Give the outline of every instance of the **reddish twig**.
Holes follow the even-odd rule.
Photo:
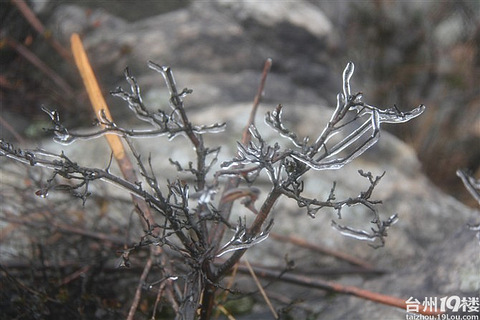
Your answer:
[[[61,57],[70,63],[72,62],[72,58],[70,52],[61,45],[57,40],[53,38],[49,32],[47,32],[45,28],[41,22],[34,13],[23,0],[10,0],[19,10],[32,27],[42,36],[43,36],[48,43],[52,46]]]
[[[266,79],[272,64],[272,59],[267,59],[264,65],[260,84],[257,91],[248,122],[243,132],[242,139],[242,144],[248,144],[251,138],[251,135],[249,130],[254,121],[262,95],[263,95]],[[228,221],[232,210],[234,201],[224,201],[224,198],[231,194],[231,190],[238,188],[240,181],[240,177],[236,176],[231,178],[226,182],[220,202],[218,210],[222,215],[224,220]],[[216,287],[208,283],[203,293],[202,302],[201,319],[203,320],[210,319],[212,310],[214,305],[215,293]],[[244,250],[240,250],[235,252],[231,259],[214,272],[216,273],[211,272],[212,268],[209,266],[210,280],[214,283],[234,266],[236,262],[240,259],[244,252]],[[214,247],[214,251],[217,251],[223,237],[226,227],[224,224],[217,224],[212,227],[209,236],[209,241]]]
[[[68,97],[73,97],[74,91],[72,88],[64,79],[48,66],[33,53],[27,48],[13,39],[7,37],[5,42],[33,65],[37,68],[55,83]]]
[[[248,122],[243,132],[242,138],[242,142],[245,146],[250,142],[251,138],[251,134],[249,129],[251,125],[255,124],[255,119],[259,104],[264,93],[264,89],[268,73],[269,73],[272,65],[272,59],[268,58],[264,63],[264,67],[262,73],[261,81],[254,99],[253,105],[250,114]]]
[[[152,257],[149,257],[149,258],[146,263],[143,271],[138,283],[133,302],[132,302],[127,318],[127,320],[133,320],[135,315],[135,313],[140,301],[142,289],[149,272],[151,268],[153,263],[152,261]]]
[[[116,244],[121,245],[125,244],[125,240],[121,237],[116,236],[111,234],[107,234],[84,229],[65,224],[63,224],[53,221],[48,221],[48,227],[52,227],[63,233],[70,234],[76,234],[87,237],[104,241],[108,241]],[[13,224],[24,225],[36,228],[40,226],[38,220],[32,218],[32,214],[27,218],[20,218],[16,216],[8,211],[4,211],[5,216],[0,219]]]
[[[26,141],[25,140],[10,123],[8,123],[0,114],[0,124],[9,132],[10,132],[15,139],[16,140],[21,144],[25,145]]]
[[[335,282],[316,279],[310,277],[277,271],[273,271],[266,268],[254,267],[255,274],[260,277],[279,280],[306,287],[325,290],[354,296],[382,304],[399,308],[406,310],[407,306],[406,301],[403,299],[378,293],[352,286],[343,285]],[[420,309],[418,313],[425,315],[437,315],[442,314],[441,312],[431,311],[428,310],[424,311]],[[238,268],[239,272],[246,273],[251,273],[245,265],[240,264]]]
[[[165,281],[161,283],[157,291],[157,294],[153,309],[152,315],[152,319],[156,319],[156,314],[159,302],[160,302],[161,298],[163,295],[164,290],[167,283],[167,281]]]
[[[359,267],[343,267],[321,268],[316,268],[313,270],[301,270],[298,266],[294,268],[297,273],[304,273],[312,275],[333,276],[337,276],[351,274],[359,274],[371,276],[385,274],[387,271],[380,269],[367,269]],[[268,267],[269,270],[285,271],[285,266],[279,266],[277,267]],[[253,266],[261,268],[266,268],[262,264],[256,263],[249,263]],[[219,259],[216,263],[216,265],[221,265],[226,260]],[[240,260],[237,264],[244,264]]]
[[[67,284],[81,276],[87,272],[93,266],[89,265],[85,265],[87,266],[82,267],[76,271],[71,274],[67,276],[60,282],[60,286],[66,285]]]
[[[373,270],[374,266],[362,260],[344,253],[342,253],[337,250],[332,250],[321,246],[316,244],[311,243],[301,238],[293,236],[285,236],[275,233],[271,232],[270,237],[279,241],[285,242],[289,242],[295,245],[317,252],[328,255],[347,262],[351,264],[356,265],[369,270]]]
[[[268,306],[274,318],[277,319],[279,318],[277,313],[274,308],[271,302],[262,286],[257,277],[255,273],[255,272],[250,264],[246,258],[245,261],[245,265],[246,265],[249,272],[257,286],[261,294]]]
[[[255,96],[248,122],[242,133],[242,142],[244,145],[248,144],[251,139],[251,134],[249,129],[252,124],[254,124],[256,114],[262,97],[264,92],[264,88],[268,74],[272,65],[272,59],[267,59],[265,62],[259,87]],[[236,176],[230,178],[225,185],[219,207],[219,211],[223,214],[226,221],[228,221],[229,216],[233,206],[233,201],[222,201],[229,192],[239,186],[240,182],[240,178]],[[217,249],[221,242],[225,231],[225,225],[221,224],[217,224],[211,229],[209,242],[215,245]]]

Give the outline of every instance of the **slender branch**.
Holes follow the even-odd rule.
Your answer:
[[[171,219],[172,215],[170,213],[171,207],[167,206],[162,199],[155,198],[142,190],[139,184],[135,184],[138,180],[132,165],[118,136],[112,135],[107,135],[106,137],[110,147],[123,175],[126,180],[122,181],[118,178],[114,179],[108,172],[104,172],[106,176],[112,181],[127,185],[132,195],[132,200],[135,206],[139,208],[139,214],[144,225],[148,231],[150,225],[155,225],[155,220],[148,204],[154,207],[161,212],[165,212],[170,221],[174,227],[176,234],[186,247],[190,247],[191,241],[189,241],[180,229],[175,220]],[[108,107],[104,99],[90,64],[82,43],[78,34],[73,34],[71,38],[72,49],[77,66],[80,72],[90,98],[92,105],[98,116],[112,120]],[[136,292],[134,302],[129,313],[129,318],[133,320],[134,311],[138,303],[142,283],[148,274],[152,264],[152,256],[164,254],[162,248],[150,246],[151,255],[146,265]],[[172,273],[170,263],[165,262],[164,266],[167,272]],[[149,230],[154,237],[158,237],[158,230]],[[168,290],[170,296],[173,296],[173,290],[172,285],[169,285]],[[136,199],[133,195],[135,192],[141,199]]]
[[[249,272],[257,286],[261,294],[268,306],[270,310],[270,311],[275,319],[278,319],[279,317],[265,291],[258,279],[255,273],[255,272],[250,264],[247,259],[245,259],[245,263],[247,267]]]
[[[98,240],[104,241],[108,241],[118,245],[122,245],[125,244],[125,239],[121,237],[96,231],[88,230],[81,228],[65,224],[59,223],[55,221],[50,221],[44,226],[52,227],[58,230],[63,233],[68,234],[76,234]],[[11,213],[7,209],[3,213],[8,215],[0,218],[0,220],[19,225],[25,225],[29,226],[33,228],[40,228],[43,224],[36,220],[32,220],[31,217],[27,218],[20,218]]]
[[[243,131],[242,138],[242,144],[246,145],[250,142],[251,138],[250,128],[254,123],[259,104],[263,95],[267,77],[272,65],[272,59],[268,59],[265,61],[259,86],[256,93],[248,121]],[[215,252],[219,247],[225,231],[225,226],[218,224],[212,228],[209,238],[209,242],[213,244]],[[233,189],[237,188],[239,186],[241,179],[237,175],[228,179],[225,186],[221,197],[222,199]],[[223,216],[224,220],[228,221],[234,203],[230,201],[221,201],[218,210]],[[237,170],[243,167],[242,165],[238,165],[234,168]]]
[[[262,226],[267,217],[276,201],[281,195],[281,191],[275,189],[270,192],[262,206],[254,221],[246,233],[245,238],[250,238],[256,235],[260,232]],[[235,251],[230,258],[217,268],[216,272],[213,276],[213,281],[216,282],[222,277],[239,261],[246,251],[248,249],[241,249]]]
[[[255,119],[257,112],[261,99],[264,94],[264,89],[266,82],[267,76],[272,66],[272,60],[273,59],[269,58],[265,61],[262,73],[260,84],[256,93],[251,111],[247,125],[244,129],[242,137],[242,144],[247,145],[251,140],[251,134],[249,128],[255,123]]]
[[[27,48],[13,39],[6,36],[6,43],[16,51],[23,57],[42,72],[56,84],[68,97],[72,97],[74,95],[74,91],[72,87],[57,73],[41,60],[33,53]]]
[[[458,169],[456,173],[457,175],[462,181],[464,185],[467,190],[478,203],[480,204],[480,179],[475,179],[471,173],[470,173],[466,170],[462,170]]]
[[[67,61],[71,63],[72,59],[71,54],[55,39],[51,35],[45,28],[41,22],[36,16],[34,12],[29,8],[25,1],[21,0],[10,0],[19,10],[25,18],[36,31],[47,40],[48,43],[56,50],[59,55]]]
[[[252,267],[256,275],[263,278],[284,281],[286,282],[316,289],[320,289],[343,294],[352,295],[364,299],[386,305],[406,310],[407,305],[406,300],[399,298],[378,293],[352,286],[343,285],[337,282],[327,281],[302,275],[298,275],[279,271],[273,271],[266,268],[256,267]],[[425,315],[440,315],[442,312],[419,309],[419,313]],[[238,271],[244,273],[250,273],[247,266],[242,265],[238,265]]]
[[[128,313],[127,320],[133,320],[135,315],[136,309],[137,309],[140,302],[141,295],[142,289],[144,286],[144,284],[149,273],[153,263],[152,258],[153,257],[149,257],[144,267],[144,269],[138,283],[137,288],[135,292],[134,298]]]
[[[4,127],[8,132],[10,132],[17,142],[24,145],[26,142],[26,141],[22,136],[9,122],[5,120],[1,114],[0,115],[0,125]]]
[[[328,255],[347,262],[351,264],[356,265],[368,270],[373,270],[374,266],[369,263],[355,257],[346,254],[341,252],[336,249],[334,250],[321,246],[317,244],[311,243],[301,238],[294,236],[284,236],[277,233],[271,232],[270,235],[273,239],[284,242],[289,242],[295,245],[324,254]]]

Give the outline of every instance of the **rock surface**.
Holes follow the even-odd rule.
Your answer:
[[[89,54],[103,83],[111,89],[118,85],[127,87],[122,75],[126,65],[138,79],[146,102],[153,108],[166,107],[167,93],[160,75],[145,67],[148,60],[173,66],[179,86],[193,89],[194,93],[185,100],[194,123],[203,124],[225,121],[229,123],[225,133],[209,137],[209,143],[226,145],[220,158],[227,159],[235,152],[235,144],[247,120],[250,106],[257,87],[263,61],[268,57],[274,58],[274,68],[269,76],[258,121],[261,132],[270,140],[282,140],[262,123],[261,115],[281,102],[285,107],[285,118],[300,134],[315,136],[324,128],[318,122],[328,120],[331,110],[325,106],[332,103],[341,84],[341,73],[328,65],[326,49],[339,43],[330,21],[319,7],[306,1],[286,2],[219,1],[196,2],[183,9],[133,22],[114,16],[103,10],[94,10],[87,16],[85,9],[72,5],[59,6],[51,21],[57,37],[66,41],[72,31],[81,32]],[[479,219],[479,211],[465,206],[442,192],[429,181],[413,149],[388,133],[384,133],[379,143],[355,162],[341,170],[312,173],[306,181],[306,188],[314,195],[326,198],[335,180],[339,197],[355,196],[369,185],[357,172],[359,168],[377,175],[386,174],[373,195],[384,202],[379,209],[384,218],[397,212],[401,220],[391,228],[385,248],[374,250],[362,242],[344,237],[330,227],[330,220],[336,218],[334,212],[322,211],[313,220],[293,202],[285,199],[276,205],[274,232],[286,235],[296,235],[329,248],[354,255],[389,272],[379,277],[346,276],[335,280],[374,291],[405,298],[413,296],[419,299],[430,296],[478,296],[480,288],[480,247],[472,232],[466,231],[465,224]],[[405,319],[405,311],[346,296],[325,299],[323,293],[308,289],[289,289],[276,283],[281,293],[293,299],[299,297],[312,304],[320,319]],[[266,265],[282,265],[285,255],[295,260],[298,268],[308,270],[336,265],[330,257],[312,256],[306,251],[269,239],[248,252],[249,262],[258,261]],[[158,174],[176,176],[166,158],[185,162],[191,155],[191,148],[178,139],[171,142],[159,137],[159,142],[139,141],[139,150],[146,155],[151,154]],[[102,139],[64,147],[45,142],[44,148],[50,150],[64,150],[68,156],[82,164],[104,167],[110,153]],[[363,209],[354,208],[344,212],[344,223],[359,223],[369,218]],[[129,123],[122,100],[110,99],[123,121]],[[354,90],[365,90],[353,75]],[[252,319],[266,311],[261,307],[248,317]],[[8,175],[2,162],[2,185]],[[118,218],[118,212],[109,212],[112,221]],[[108,189],[107,194],[121,196],[118,191]],[[129,222],[120,219],[120,226]]]

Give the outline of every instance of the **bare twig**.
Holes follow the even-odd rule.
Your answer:
[[[298,246],[324,254],[328,255],[355,265],[359,266],[368,270],[374,269],[374,266],[369,263],[357,258],[339,251],[326,248],[317,244],[310,243],[304,239],[294,236],[284,236],[277,233],[271,232],[270,237],[279,241],[285,242],[289,242]]]
[[[44,227],[53,228],[63,233],[68,234],[76,234],[98,240],[107,241],[119,245],[125,244],[125,239],[114,235],[91,230],[87,230],[83,228],[76,227],[71,225],[59,223],[52,220],[45,223],[42,223],[36,219],[32,219],[32,214],[27,218],[20,218],[6,210],[3,212],[6,216],[0,218],[0,220],[8,222],[13,224],[20,225],[25,225],[34,228]]]
[[[167,282],[165,281],[161,283],[157,291],[157,294],[155,302],[153,309],[152,315],[152,319],[156,319],[156,314],[158,306],[159,303],[164,293],[164,290],[167,284]]]
[[[34,13],[23,0],[10,0],[19,10],[30,24],[41,36],[45,38],[48,43],[56,50],[58,54],[68,62],[72,62],[72,58],[70,53],[55,39],[51,35],[50,33],[46,32],[45,28],[41,22]]]
[[[247,259],[244,259],[246,265],[250,274],[254,280],[261,294],[268,306],[274,318],[277,319],[279,318],[277,313],[266,293],[258,279],[255,273],[255,272],[250,264]]]
[[[31,288],[26,285],[15,277],[11,275],[4,266],[0,264],[0,269],[2,276],[2,278],[7,279],[11,281],[24,290],[29,292],[34,295],[44,300],[45,301],[47,301],[55,303],[60,303],[60,301],[56,299],[54,299],[50,297],[45,293]]]
[[[16,140],[21,144],[25,144],[25,139],[19,134],[17,130],[0,115],[0,125],[2,125],[5,129],[9,131],[15,139]]]
[[[243,131],[242,140],[242,144],[247,145],[251,140],[251,134],[249,128],[255,124],[255,119],[257,112],[261,99],[264,94],[264,90],[268,73],[269,73],[272,66],[272,59],[269,58],[265,61],[262,73],[260,84],[257,92],[255,96],[253,104],[247,124]]]
[[[140,301],[142,289],[144,286],[144,284],[149,273],[153,263],[152,261],[152,257],[149,257],[146,263],[135,292],[134,298],[129,311],[127,318],[127,320],[133,320],[135,315],[135,313]]]
[[[63,279],[60,283],[60,285],[65,285],[78,278],[85,274],[93,266],[89,265],[85,265],[87,266],[82,267],[76,271],[69,275],[63,278]]]
[[[267,59],[264,64],[260,82],[250,113],[249,119],[243,131],[242,138],[242,143],[245,145],[249,143],[251,139],[250,127],[254,124],[259,104],[264,93],[264,89],[267,77],[272,65],[272,59]],[[217,247],[214,249],[218,249],[225,231],[225,226],[219,224],[214,226],[210,235],[210,243],[214,244]],[[241,180],[240,177],[235,176],[228,179],[223,191],[222,198],[223,200],[233,189],[238,188]],[[233,205],[233,201],[220,201],[219,210],[223,216],[224,220],[228,221]],[[238,165],[237,168],[241,168],[244,166]]]
[[[59,75],[52,69],[48,66],[33,53],[27,48],[13,39],[6,37],[6,43],[16,51],[23,57],[38,69],[55,83],[68,97],[72,97],[74,95],[74,91],[70,85]]]
[[[281,280],[290,283],[308,287],[356,296],[360,298],[399,308],[406,310],[407,305],[404,299],[394,297],[378,293],[352,286],[348,286],[338,283],[330,281],[326,281],[305,276],[275,271],[265,268],[253,267],[255,274],[263,278]],[[438,315],[443,313],[427,310],[421,310],[424,308],[420,308],[419,313],[425,315]],[[250,273],[248,266],[239,265],[239,272],[246,273]]]

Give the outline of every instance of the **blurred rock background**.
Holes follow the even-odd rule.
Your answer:
[[[171,66],[176,70],[181,84],[193,88],[196,93],[189,106],[204,107],[213,102],[217,104],[248,101],[252,98],[263,61],[268,57],[273,58],[274,64],[266,97],[267,102],[284,104],[291,108],[305,102],[333,106],[342,70],[348,60],[356,62],[355,89],[365,92],[367,101],[375,105],[389,107],[395,104],[404,111],[423,102],[429,109],[421,118],[409,124],[388,129],[415,149],[427,176],[443,190],[465,203],[474,205],[455,174],[456,168],[467,168],[479,175],[480,157],[479,47],[480,39],[480,4],[476,1],[443,1],[438,3],[422,1],[288,1],[278,5],[268,1],[219,1],[160,1],[134,5],[129,1],[33,1],[29,3],[46,27],[45,36],[55,38],[68,49],[70,33],[77,32],[81,34],[106,93],[123,83],[123,70],[127,65],[142,82],[143,91],[152,97],[162,88],[156,76],[145,66],[148,60]],[[78,74],[73,66],[61,58],[31,26],[11,2],[1,2],[2,44],[0,48],[2,122],[10,123],[18,134],[28,138],[39,137],[45,116],[40,111],[41,104],[59,109],[70,125],[88,125],[92,117]],[[10,45],[11,40],[22,45],[65,82],[64,88],[52,81],[48,74],[36,67]],[[2,123],[2,137],[12,136],[10,130]],[[113,104],[122,104],[110,98]]]
[[[68,50],[71,32],[80,33],[115,119],[127,124],[134,123],[123,101],[108,96],[108,92],[119,86],[127,88],[122,72],[127,65],[140,84],[145,101],[153,107],[167,107],[168,94],[160,75],[147,68],[147,60],[173,67],[179,87],[193,88],[193,94],[185,99],[195,123],[230,122],[227,132],[232,154],[238,135],[246,121],[258,84],[264,59],[271,57],[274,63],[268,79],[260,114],[282,103],[288,122],[301,134],[307,135],[322,129],[341,84],[341,74],[348,60],[356,64],[352,91],[364,91],[364,102],[387,108],[395,105],[403,111],[425,103],[427,110],[422,116],[406,124],[384,127],[393,135],[385,134],[378,145],[351,165],[339,171],[322,173],[307,180],[307,187],[321,194],[328,194],[333,181],[337,181],[339,194],[355,195],[366,182],[355,171],[362,169],[378,174],[388,171],[374,195],[385,202],[380,211],[386,215],[398,212],[402,220],[392,229],[385,249],[373,250],[363,243],[345,238],[330,228],[330,214],[320,215],[313,221],[288,201],[280,203],[275,230],[283,234],[297,234],[310,241],[355,255],[391,272],[381,278],[343,277],[341,281],[405,298],[416,293],[419,297],[459,294],[470,295],[478,292],[479,247],[472,232],[465,232],[465,223],[479,221],[478,206],[455,175],[457,168],[468,168],[479,178],[480,158],[480,4],[476,1],[236,1],[195,1],[33,1],[29,3],[46,28],[44,36],[38,34],[11,2],[0,2],[1,34],[1,136],[22,145],[41,144],[49,149],[64,150],[73,158],[89,163],[100,161],[100,166],[108,161],[108,151],[102,142],[89,141],[65,147],[51,144],[41,128],[49,125],[41,106],[58,109],[67,126],[81,128],[90,126],[94,117],[76,69],[68,59],[63,59],[48,43],[47,39],[56,39]],[[357,319],[373,319],[381,313],[384,319],[404,319],[404,312],[354,298],[324,296],[320,299],[307,288],[292,291],[315,307],[313,311],[326,319],[346,319],[354,313]],[[331,260],[308,258],[309,253],[269,241],[249,251],[250,261],[261,261],[268,265],[281,265],[286,253],[297,262],[299,269],[314,273],[318,268],[336,266]],[[167,154],[179,159],[185,156],[178,144],[153,145],[146,143],[141,150],[161,159]],[[159,163],[159,173],[173,172]],[[108,190],[95,204],[112,195]],[[102,208],[90,211],[93,218]],[[354,211],[360,217],[366,212]],[[255,310],[257,316],[266,310]]]

